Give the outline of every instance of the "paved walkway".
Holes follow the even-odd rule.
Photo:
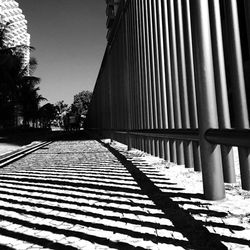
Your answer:
[[[249,219],[250,195],[232,195],[223,202],[210,202],[202,200],[198,177],[193,174],[197,188],[192,185],[192,191],[184,187],[186,179],[193,184],[191,174],[185,172],[183,181],[179,182],[175,175],[177,166],[170,166],[158,159],[144,155],[135,150],[128,153],[120,144],[115,144],[110,148],[93,140],[83,141],[62,141],[56,142],[0,170],[0,249],[88,249],[190,249],[250,249],[250,230]]]

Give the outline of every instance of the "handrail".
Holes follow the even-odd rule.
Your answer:
[[[226,145],[232,146],[245,147],[250,148],[250,129],[209,129],[205,134],[205,138],[206,138],[208,142],[215,144]]]
[[[185,141],[194,141],[198,142],[200,137],[199,136],[199,129],[155,129],[133,130],[125,130],[121,129],[116,130],[106,129],[101,129],[102,132],[112,132],[118,134],[123,134],[131,136],[138,136],[154,138],[171,139]],[[218,145],[224,145],[242,147],[250,148],[250,129],[210,129],[205,132],[205,137],[208,142],[212,144]],[[100,129],[91,129],[97,131]]]
[[[128,131],[120,130],[114,132],[117,133],[121,133],[119,134],[125,133],[136,136],[144,136],[154,138],[174,139],[177,140],[197,141],[199,141],[199,134],[197,129],[147,129],[143,130],[126,130]]]

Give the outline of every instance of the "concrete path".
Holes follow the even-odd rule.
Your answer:
[[[239,200],[237,204],[230,204],[229,200],[218,202],[210,202],[202,200],[201,191],[194,189],[195,184],[200,185],[199,180],[192,184],[194,192],[185,188],[185,180],[180,183],[167,171],[180,166],[171,166],[162,160],[147,156],[138,151],[127,152],[121,144],[114,144],[110,147],[93,140],[80,141],[58,141],[0,170],[0,249],[61,249],[165,249],[249,249],[250,243],[249,207],[250,195],[234,195]],[[235,207],[240,209],[237,215],[233,213]]]

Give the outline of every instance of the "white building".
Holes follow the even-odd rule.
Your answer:
[[[23,45],[30,46],[30,34],[28,34],[27,29],[27,21],[24,16],[21,9],[19,8],[19,4],[14,0],[0,0],[0,23],[3,25],[9,23],[9,24],[6,29],[5,44],[7,47],[12,47],[20,45]],[[29,49],[25,49],[24,51],[23,49],[24,55],[24,62],[23,60],[24,66],[28,64],[30,57],[30,53]]]

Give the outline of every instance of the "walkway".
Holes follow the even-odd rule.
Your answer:
[[[190,175],[183,169],[177,171],[183,171],[185,178],[177,180],[175,174],[178,166],[170,166],[158,159],[147,156],[138,151],[127,152],[121,144],[104,145],[94,140],[87,140],[75,141],[58,141],[0,170],[0,249],[88,249],[182,249],[250,249],[250,215],[248,210],[250,203],[250,195],[246,193],[241,195],[233,194],[234,190],[228,190],[230,198],[221,202],[209,202],[201,199],[200,181],[191,178],[199,178],[194,174]],[[198,185],[196,190],[193,180]]]

